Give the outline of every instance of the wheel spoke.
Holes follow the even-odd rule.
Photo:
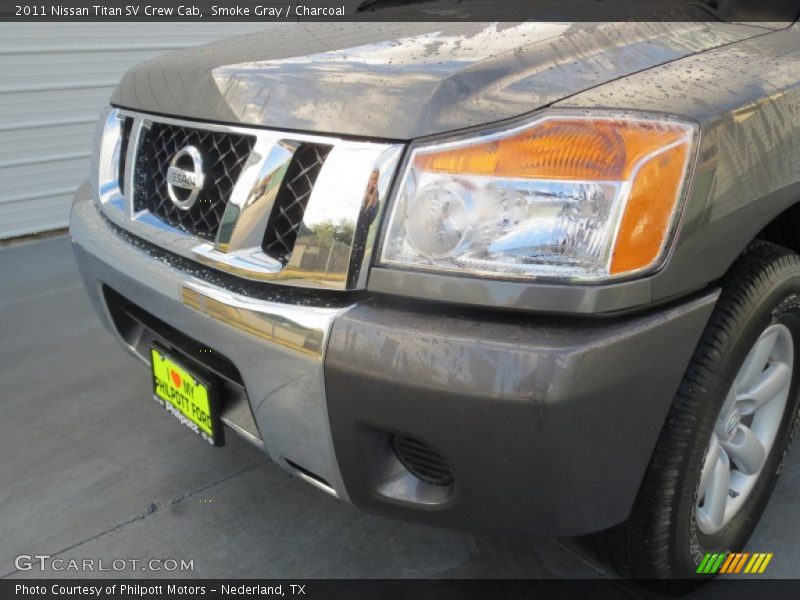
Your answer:
[[[740,471],[748,475],[753,475],[759,472],[763,466],[766,459],[766,452],[763,446],[751,429],[740,423],[729,440],[721,442],[722,446]]]
[[[718,437],[713,433],[702,469],[698,492],[698,498],[702,498],[706,493],[709,481],[720,458],[720,454],[722,451]]]
[[[789,384],[791,380],[792,370],[789,365],[782,363],[772,363],[756,379],[751,387],[740,391],[737,396],[737,402],[743,404],[742,414],[748,414],[778,396]]]
[[[758,341],[749,353],[737,376],[735,383],[738,390],[747,390],[751,388],[766,366],[771,353],[778,337],[778,330],[767,331]]]
[[[729,412],[734,406],[739,399],[739,395],[737,389],[735,381],[734,383],[729,389],[728,393],[721,409],[721,412],[724,413]]]
[[[729,496],[730,476],[730,462],[725,452],[720,452],[709,480],[702,509],[698,512],[698,518],[706,522],[706,528],[713,531],[720,529],[724,522],[725,512]]]

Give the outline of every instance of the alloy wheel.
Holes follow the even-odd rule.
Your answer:
[[[703,464],[697,497],[696,523],[702,534],[713,535],[723,529],[737,514],[754,488],[776,439],[785,411],[794,369],[794,342],[789,328],[779,322],[766,328],[751,349],[738,372],[719,413],[708,446]]]

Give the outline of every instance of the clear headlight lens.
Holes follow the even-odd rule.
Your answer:
[[[696,126],[676,120],[625,116],[580,116],[550,115],[518,128],[470,139],[419,147],[412,151],[385,232],[380,259],[381,264],[427,270],[454,271],[478,276],[567,280],[602,280],[656,268],[663,255],[676,219],[692,150]]]

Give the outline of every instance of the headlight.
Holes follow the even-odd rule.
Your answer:
[[[656,269],[663,257],[676,222],[692,153],[696,126],[678,120],[621,115],[599,116],[552,114],[522,126],[469,139],[417,147],[411,153],[385,231],[380,258],[383,265],[500,278],[536,278],[579,281],[598,281]]]

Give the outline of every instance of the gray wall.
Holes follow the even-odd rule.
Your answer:
[[[74,24],[39,23],[1,23],[0,28],[0,239],[67,226],[71,194],[80,182],[88,177],[89,160],[96,119],[109,97],[113,87],[127,68],[160,53],[233,35],[265,28],[266,24],[211,23],[203,24],[164,23]]]

